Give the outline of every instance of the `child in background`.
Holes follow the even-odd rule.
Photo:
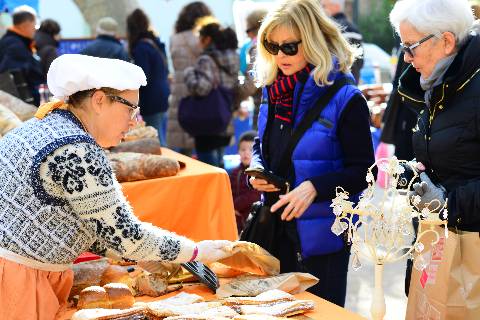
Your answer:
[[[232,190],[238,232],[240,233],[243,229],[251,207],[253,203],[260,200],[260,192],[249,188],[247,181],[248,178],[245,174],[245,170],[249,167],[252,155],[252,150],[254,139],[257,135],[257,131],[247,131],[240,136],[238,146],[238,154],[239,152],[241,162],[239,166],[232,171],[230,175],[230,179]]]

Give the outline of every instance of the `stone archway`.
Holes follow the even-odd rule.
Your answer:
[[[92,34],[95,32],[97,22],[101,17],[109,16],[115,19],[119,25],[119,32],[118,36],[125,37],[126,33],[126,17],[135,9],[139,7],[137,0],[117,0],[113,1],[109,0],[74,0],[74,2],[77,6],[90,27]]]

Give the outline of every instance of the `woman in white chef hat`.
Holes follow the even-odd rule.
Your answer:
[[[114,255],[140,261],[166,261],[180,263],[195,260],[206,262],[218,260],[228,255],[223,248],[231,242],[220,240],[195,242],[138,220],[134,215],[115,178],[103,148],[117,145],[135,123],[138,112],[139,87],[146,84],[146,78],[141,68],[124,61],[79,55],[63,55],[53,61],[47,76],[49,89],[59,101],[47,103],[39,108],[35,118],[28,121],[2,138],[0,144],[0,319],[53,319],[66,302],[73,280],[73,273],[68,267],[82,252],[89,251],[102,255]]]

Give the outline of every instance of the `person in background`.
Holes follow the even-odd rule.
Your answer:
[[[420,111],[412,136],[413,151],[418,165],[421,181],[410,194],[411,199],[416,198],[415,204],[419,210],[427,207],[430,201],[438,200],[441,208],[446,203],[448,210],[448,227],[452,230],[475,232],[480,232],[480,106],[478,102],[480,98],[480,28],[467,1],[447,0],[404,0],[396,3],[390,14],[390,21],[401,38],[405,64],[410,64],[399,78],[398,92],[404,101],[417,107]],[[407,289],[410,274],[407,268]],[[470,250],[480,250],[479,246]]]
[[[283,194],[272,184],[263,179],[250,178],[250,184],[257,190],[263,192],[263,203],[275,216],[275,246],[271,253],[280,260],[281,272],[308,272],[319,278],[321,282],[307,290],[341,307],[345,302],[350,247],[344,242],[344,235],[336,235],[331,230],[335,217],[330,206],[337,186],[342,186],[355,199],[367,186],[365,178],[368,168],[375,162],[370,131],[370,117],[367,104],[359,89],[353,84],[354,80],[350,68],[355,58],[356,50],[345,39],[336,25],[325,13],[318,0],[284,0],[268,13],[259,30],[256,65],[257,79],[263,87],[263,97],[258,121],[259,135],[255,140],[251,168],[263,168],[288,181],[291,187],[289,193]],[[288,172],[279,172],[295,128],[300,126],[305,116],[335,83],[342,84],[339,90],[324,106],[320,116],[302,136],[292,153]]]
[[[38,86],[46,81],[39,58],[35,54],[35,50],[33,44],[33,40],[35,33],[35,27],[37,19],[35,10],[28,6],[24,5],[14,9],[12,18],[14,23],[0,40],[0,73],[12,71],[20,71],[28,87],[31,101],[25,101],[38,106],[40,101],[40,96],[38,90]]]
[[[200,38],[200,45],[204,50],[193,67],[186,68],[184,72],[185,77],[184,81],[190,95],[197,96],[207,96],[216,86],[220,85],[228,89],[235,90],[238,85],[239,57],[236,51],[238,44],[235,32],[230,28],[223,28],[217,23],[211,23],[202,27],[199,32]],[[200,161],[219,167],[223,167],[223,162],[224,148],[229,145],[233,132],[232,120],[230,124],[224,133],[216,135],[207,135],[195,136],[195,148]]]
[[[253,72],[254,61],[256,54],[258,30],[260,27],[262,21],[267,13],[267,10],[255,10],[248,15],[246,19],[247,28],[246,32],[250,40],[248,47],[242,47],[241,52],[245,48],[245,62],[246,66],[245,71],[243,71],[245,78],[243,85],[240,86],[238,100],[242,101],[251,96],[253,99],[254,106],[252,120],[252,127],[255,131],[257,128],[257,121],[260,103],[261,101],[261,88],[256,87]],[[241,64],[242,66],[242,53],[240,53]]]
[[[54,59],[58,57],[57,49],[59,45],[60,36],[61,28],[59,24],[53,19],[46,19],[42,21],[38,31],[35,34],[35,44],[37,51],[38,57],[39,55],[41,61],[42,67],[45,77],[51,64]]]
[[[232,193],[234,204],[238,233],[240,234],[243,229],[253,203],[260,200],[260,193],[257,191],[250,188],[247,182],[248,178],[244,171],[250,166],[252,155],[252,149],[254,140],[257,135],[257,131],[246,131],[240,137],[238,143],[238,153],[240,157],[240,165],[230,173],[230,181],[232,189]]]
[[[350,21],[348,19],[344,12],[345,4],[345,0],[320,0],[323,7],[325,11],[334,21],[340,25],[342,32],[343,36],[352,44],[358,48],[363,53],[362,42],[363,44],[363,37],[357,27]],[[358,84],[360,77],[360,71],[363,66],[364,62],[363,57],[359,56],[352,66],[352,70],[351,71],[354,77]]]
[[[135,9],[127,18],[127,33],[130,53],[133,59],[135,64],[141,67],[145,73],[147,78],[147,86],[140,88],[140,98],[141,114],[146,124],[157,129],[161,146],[167,146],[166,135],[168,116],[167,118],[168,101],[170,93],[168,64],[166,55],[165,46],[151,29],[150,22],[145,12],[140,9]]]
[[[47,76],[49,89],[58,100],[42,105],[33,118],[7,134],[0,140],[0,209],[0,304],[0,319],[57,319],[56,315],[66,304],[73,281],[72,262],[83,252],[87,251],[117,259],[126,258],[140,262],[166,261],[176,263],[195,261],[212,262],[229,256],[225,246],[231,246],[231,242],[224,240],[207,240],[196,242],[141,221],[135,216],[116,179],[104,149],[117,145],[136,123],[138,113],[139,87],[146,84],[146,78],[141,68],[125,61],[72,54],[65,54],[53,61]]]
[[[97,38],[84,48],[80,53],[81,54],[97,57],[117,59],[129,61],[129,56],[122,43],[117,39],[118,29],[118,24],[116,20],[110,17],[103,17],[97,22],[96,30]]]
[[[174,33],[170,39],[170,45],[169,49],[173,67],[173,78],[171,86],[171,93],[169,101],[167,140],[169,147],[179,152],[191,156],[194,145],[193,138],[183,130],[178,121],[178,107],[181,99],[189,94],[184,81],[184,70],[188,67],[192,67],[202,51],[197,34],[194,30],[198,25],[197,24],[199,19],[207,16],[211,16],[211,11],[202,1],[195,1],[183,7],[176,21]]]

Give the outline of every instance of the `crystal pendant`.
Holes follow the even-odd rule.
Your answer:
[[[362,266],[359,258],[357,253],[354,253],[352,260],[352,267],[354,271],[358,271]]]
[[[342,234],[344,230],[341,225],[339,220],[337,218],[331,228],[331,230],[334,234],[338,236]]]
[[[404,225],[402,230],[402,234],[405,236],[407,236],[411,235],[411,227],[408,225]]]
[[[414,248],[416,252],[420,253],[424,250],[424,246],[422,242],[417,242],[416,244],[415,242]]]
[[[423,257],[423,255],[418,255],[414,260],[414,266],[418,271],[422,271],[426,268],[428,264],[426,260]]]

